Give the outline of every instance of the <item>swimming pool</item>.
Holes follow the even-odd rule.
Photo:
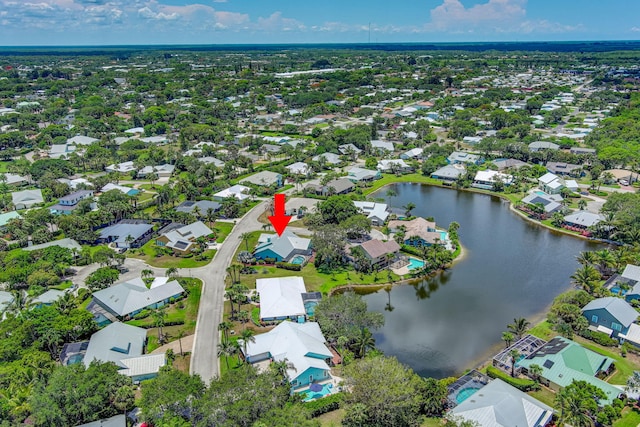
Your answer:
[[[425,264],[424,261],[413,258],[409,258],[409,263],[408,268],[410,271],[416,269],[423,268]]]
[[[545,192],[541,191],[535,191],[535,194],[542,196],[548,195]]]
[[[478,391],[481,388],[473,387],[468,387],[461,389],[456,395],[456,400],[458,404],[459,404],[463,402]]]
[[[296,255],[291,259],[290,263],[295,265],[299,265],[305,262],[305,257],[300,255]]]
[[[325,397],[330,394],[331,394],[332,390],[332,384],[324,384],[322,390],[321,390],[317,392],[313,392],[309,390],[307,390],[301,393],[303,397],[303,401],[307,402],[312,400],[319,399]]]
[[[614,294],[615,295],[619,295],[624,296],[627,292],[627,290],[622,289],[618,286],[616,285],[610,288],[610,292]]]
[[[308,301],[304,302],[305,311],[308,316],[314,316],[315,312],[315,307],[317,306],[318,302],[316,301]]]

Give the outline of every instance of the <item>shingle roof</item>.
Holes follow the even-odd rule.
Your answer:
[[[453,409],[451,413],[469,421],[473,421],[484,427],[510,427],[514,426],[525,427],[541,427],[546,425],[551,419],[553,415],[553,409],[538,400],[498,379],[495,379],[486,385]]]
[[[368,254],[370,258],[374,259],[387,255],[385,254],[394,253],[400,250],[400,246],[398,244],[395,240],[390,240],[386,242],[379,240],[375,239],[371,239],[359,245]]]
[[[621,298],[615,297],[606,297],[593,300],[581,309],[583,313],[587,311],[601,309],[605,310],[618,320],[623,326],[628,327],[631,323],[635,322],[639,315],[639,314],[631,305]]]

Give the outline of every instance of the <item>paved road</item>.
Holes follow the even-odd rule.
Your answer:
[[[231,263],[236,250],[242,242],[240,236],[244,233],[262,229],[262,224],[258,222],[258,218],[268,206],[268,202],[261,202],[236,223],[232,231],[220,246],[213,260],[207,266],[195,269],[181,269],[180,274],[186,276],[190,275],[203,280],[203,289],[198,314],[191,359],[190,373],[199,375],[207,384],[218,376],[219,370],[217,351],[219,339],[218,324],[223,320],[224,298],[226,269]]]

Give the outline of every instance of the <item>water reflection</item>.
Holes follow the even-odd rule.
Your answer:
[[[449,270],[439,275],[364,296],[370,308],[385,314],[386,325],[374,335],[379,348],[411,366],[421,375],[440,377],[455,375],[480,358],[487,356],[493,345],[500,344],[501,334],[514,317],[530,317],[541,313],[551,302],[554,297],[569,287],[569,277],[577,266],[575,258],[581,251],[594,247],[591,243],[550,232],[520,219],[508,209],[508,205],[496,197],[412,184],[398,184],[394,186],[393,206],[402,206],[411,201],[417,205],[414,214],[426,217],[432,216],[440,226],[447,227],[451,221],[459,221],[461,241],[465,249],[464,257]],[[384,189],[375,197],[386,197]]]

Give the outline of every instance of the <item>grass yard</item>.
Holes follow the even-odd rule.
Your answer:
[[[345,416],[346,411],[343,409],[338,409],[321,415],[316,418],[320,423],[322,427],[340,427]],[[430,424],[424,424],[422,425],[430,426]]]
[[[4,173],[8,172],[8,165],[12,163],[11,161],[0,161],[0,173]]]
[[[549,389],[545,387],[541,386],[540,390],[528,392],[527,394],[552,407],[556,406],[555,405],[555,398],[556,396],[554,392]]]
[[[152,266],[160,268],[168,268],[172,267],[179,268],[197,268],[208,264],[215,254],[216,250],[208,250],[204,252],[204,259],[198,260],[194,256],[188,257],[180,257],[169,255],[156,256],[157,252],[157,247],[154,240],[151,240],[140,248],[136,249],[128,250],[126,254],[129,257],[140,259]]]
[[[443,422],[442,418],[428,418],[424,420],[424,421],[421,425],[421,427],[441,427],[443,423]]]
[[[546,320],[539,323],[527,331],[528,333],[543,339],[547,341],[559,334],[557,332],[552,330],[550,324]]]
[[[213,229],[217,234],[217,238],[216,243],[222,243],[231,232],[235,224],[227,222],[220,222],[218,221],[214,223]]]
[[[627,407],[623,409],[622,413],[622,417],[613,423],[613,427],[637,427],[640,423],[640,411],[636,408]]]

